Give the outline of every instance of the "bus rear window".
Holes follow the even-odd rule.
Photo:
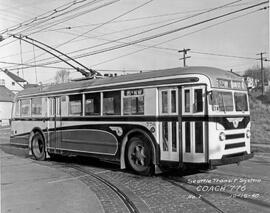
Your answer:
[[[23,99],[25,100],[21,100],[21,116],[30,116],[30,99]]]
[[[234,93],[235,105],[236,111],[248,111],[247,99],[247,95],[244,93],[240,93],[236,92]]]

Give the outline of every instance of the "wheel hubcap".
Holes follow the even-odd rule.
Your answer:
[[[134,164],[142,166],[145,166],[145,158],[146,160],[145,150],[143,146],[137,145],[133,151],[133,153],[131,154],[133,162],[134,162]]]
[[[33,146],[34,144],[33,150],[36,156],[38,157],[42,155],[44,147],[42,141],[38,139],[34,139],[34,141]]]

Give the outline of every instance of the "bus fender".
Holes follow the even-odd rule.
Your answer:
[[[134,133],[138,133],[146,137],[150,143],[150,144],[152,148],[152,155],[153,157],[152,162],[156,167],[157,163],[157,159],[156,155],[157,151],[154,142],[147,132],[141,129],[133,129],[127,133],[123,139],[121,145],[120,162],[120,167],[121,169],[125,169],[126,168],[125,155],[126,144],[127,144],[129,136]]]

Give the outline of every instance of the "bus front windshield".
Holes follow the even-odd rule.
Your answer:
[[[234,92],[234,95],[232,92],[224,91],[212,91],[209,101],[210,105],[212,105],[212,111],[226,112],[239,111],[248,111],[247,99],[247,95],[244,93],[238,92]],[[235,105],[235,110],[234,108]]]

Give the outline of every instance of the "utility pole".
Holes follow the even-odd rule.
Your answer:
[[[262,52],[255,55],[260,55],[260,59],[257,59],[261,61],[261,80],[262,86],[261,84],[262,88],[262,95],[264,95],[264,76],[263,63],[264,57],[263,59],[263,54],[265,54],[265,52]]]
[[[185,48],[182,50],[177,51],[180,53],[183,52],[183,58],[178,59],[181,60],[183,60],[183,67],[186,67],[186,60],[187,58],[191,58],[191,56],[186,56],[188,51],[190,51],[190,49],[185,49]]]

